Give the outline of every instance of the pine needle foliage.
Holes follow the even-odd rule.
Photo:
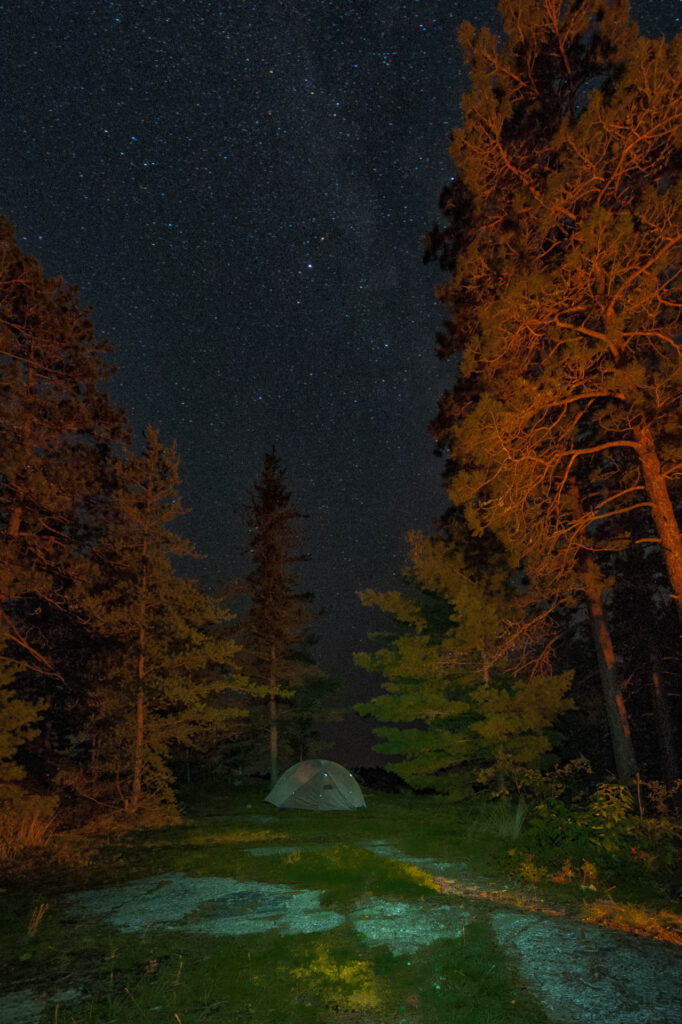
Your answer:
[[[270,777],[273,784],[279,773],[279,751],[282,714],[289,708],[296,693],[321,674],[314,664],[309,652],[311,615],[308,607],[313,596],[300,591],[296,566],[308,559],[300,553],[301,538],[295,522],[304,517],[296,508],[286,482],[285,472],[273,447],[264,457],[263,470],[250,492],[246,513],[253,567],[241,588],[249,598],[248,611],[237,627],[236,635],[242,648],[239,658],[241,669],[248,680],[248,692],[254,707],[253,720],[269,738]]]
[[[116,464],[118,484],[111,501],[109,530],[95,551],[95,568],[82,599],[92,623],[105,643],[92,668],[98,680],[88,697],[89,714],[81,739],[89,744],[88,763],[78,777],[71,775],[71,784],[95,801],[134,813],[150,806],[173,803],[171,757],[176,745],[193,747],[211,729],[233,736],[243,712],[237,701],[220,701],[220,695],[238,689],[241,682],[236,672],[236,643],[220,635],[219,627],[230,615],[191,581],[176,574],[172,560],[195,555],[191,545],[167,527],[183,511],[178,497],[179,475],[176,447],[164,447],[156,431],[149,427],[145,431],[145,449],[139,458],[129,453]]]
[[[471,69],[472,89],[463,99],[464,124],[453,132],[451,153],[458,175],[440,198],[447,227],[436,227],[426,240],[428,258],[438,258],[451,277],[437,292],[451,316],[439,340],[439,355],[458,357],[460,380],[443,398],[432,431],[451,455],[450,494],[455,503],[466,508],[472,529],[494,529],[517,559],[528,558],[547,587],[563,588],[558,559],[567,567],[581,550],[614,546],[603,526],[617,524],[624,544],[633,512],[647,513],[650,541],[660,543],[674,599],[682,599],[682,544],[676,515],[682,483],[681,360],[682,302],[682,115],[678,101],[682,84],[682,37],[656,41],[639,37],[625,0],[589,0],[571,5],[556,0],[500,0],[506,38],[500,44],[487,29],[461,28],[460,39]],[[569,495],[573,486],[579,487],[579,502]],[[552,567],[544,560],[550,552],[557,556]]]
[[[469,796],[474,788],[486,785],[498,791],[506,789],[517,770],[539,764],[551,750],[552,722],[572,704],[567,694],[572,675],[518,671],[513,655],[523,636],[523,613],[510,585],[509,569],[502,557],[475,565],[469,553],[448,539],[413,534],[407,580],[418,588],[416,599],[395,591],[379,593],[369,590],[359,595],[364,605],[377,607],[392,616],[399,632],[380,638],[384,645],[372,653],[355,654],[356,663],[365,669],[383,674],[382,694],[356,706],[358,712],[375,716],[381,722],[402,723],[402,727],[384,726],[375,731],[385,741],[374,749],[399,758],[387,765],[416,789],[431,789],[457,797]]]

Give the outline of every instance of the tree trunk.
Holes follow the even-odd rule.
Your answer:
[[[14,540],[19,536],[22,514],[22,508],[19,504],[15,504],[12,508],[10,513],[7,531],[8,536]]]
[[[278,739],[277,710],[275,667],[275,655],[274,648],[271,648],[270,657],[270,675],[269,684],[270,688],[269,701],[269,722],[270,758],[270,779],[271,787],[274,787],[278,777]]]
[[[145,669],[148,571],[147,558],[152,504],[151,489],[151,481],[147,481],[147,489],[141,555],[141,563],[142,571],[140,581],[138,620],[138,638],[136,720],[136,728],[134,748],[132,791],[129,810],[134,813],[138,810],[141,800],[144,757],[145,703],[144,681]]]
[[[15,562],[18,551],[17,543],[21,528],[24,512],[25,492],[15,497],[8,519],[7,536],[10,541],[6,548],[4,557],[5,563],[3,568],[8,587],[12,574],[12,568]],[[30,460],[30,427],[28,418],[24,418],[22,426],[22,443],[26,465]],[[9,592],[0,594],[0,599],[3,604],[8,600],[19,595]],[[32,382],[32,370],[28,378]]]
[[[142,783],[143,757],[145,710],[144,693],[141,688],[137,693],[136,712],[136,728],[134,756],[132,788],[130,804],[128,810],[134,814],[138,809],[141,801]]]
[[[667,486],[655,448],[653,437],[647,424],[635,431],[637,448],[645,482],[648,497],[651,503],[651,513],[660,540],[672,590],[672,596],[676,603],[678,614],[682,621],[682,539]]]
[[[651,681],[654,716],[656,724],[659,748],[661,769],[664,782],[669,789],[678,778],[678,761],[668,698],[665,684],[659,673],[655,658],[652,652],[651,657]]]
[[[637,772],[637,766],[631,738],[628,716],[618,675],[612,641],[602,602],[601,589],[594,561],[590,557],[583,575],[584,591],[597,654],[598,664],[617,776],[622,784],[631,786],[634,782]]]

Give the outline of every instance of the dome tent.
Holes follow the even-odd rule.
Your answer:
[[[365,807],[365,801],[359,786],[349,771],[338,763],[324,759],[312,759],[299,762],[286,770],[280,777],[265,800],[282,809],[329,810],[345,810]]]

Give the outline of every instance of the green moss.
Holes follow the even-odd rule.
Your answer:
[[[255,863],[246,865],[249,877],[265,881],[275,881],[297,887],[323,890],[322,902],[326,905],[348,905],[368,892],[380,895],[413,900],[422,898],[436,889],[432,876],[413,865],[390,859],[349,844],[345,844],[328,849],[308,850],[266,858],[253,858]]]

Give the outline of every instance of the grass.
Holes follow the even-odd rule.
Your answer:
[[[664,910],[655,910],[629,903],[618,903],[612,900],[595,900],[583,908],[582,919],[603,926],[626,931],[682,946],[682,914]]]
[[[474,917],[461,938],[442,939],[412,955],[394,956],[386,946],[368,946],[349,923],[326,932],[288,935],[273,932],[233,937],[154,929],[141,933],[119,932],[91,918],[76,918],[62,899],[66,891],[125,883],[133,879],[172,872],[268,882],[322,891],[324,908],[345,912],[354,902],[370,896],[428,907],[466,901],[466,895],[436,893],[432,877],[418,868],[365,850],[362,845],[380,837],[411,856],[467,862],[474,874],[503,879],[509,842],[524,825],[514,811],[473,818],[471,808],[459,808],[434,797],[370,794],[366,811],[341,813],[274,812],[263,800],[256,787],[206,798],[202,806],[187,805],[183,823],[154,831],[99,837],[99,847],[73,869],[13,883],[2,895],[5,913],[0,914],[0,950],[6,977],[15,989],[24,986],[48,992],[78,988],[82,998],[43,1010],[43,1024],[132,1024],[162,1021],[171,1024],[376,1024],[543,1024],[547,1019],[542,1008],[520,980],[514,966],[497,943],[481,900],[471,904]],[[258,846],[296,846],[297,852],[255,857],[247,851]]]
[[[541,1024],[547,1020],[540,1006],[520,985],[514,969],[506,960],[485,923],[473,923],[466,931],[466,941],[444,940],[418,955],[395,957],[386,949],[369,950],[360,945],[349,928],[314,936],[253,936],[215,940],[178,935],[127,936],[115,947],[88,930],[81,933],[78,951],[60,953],[58,968],[89,996],[77,1004],[59,1007],[59,1024],[124,1024],[159,1020],[195,1024],[202,1022],[253,1022],[257,1024],[337,1024],[351,1020],[372,1024],[461,1022],[471,1024],[500,1020],[512,1024]],[[54,1011],[45,1010],[45,1022],[54,1019]]]

